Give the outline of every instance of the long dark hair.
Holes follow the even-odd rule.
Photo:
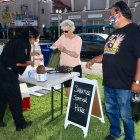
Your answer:
[[[10,40],[6,45],[6,46],[18,39],[21,38],[30,38],[28,39],[33,38],[37,39],[38,35],[39,37],[39,32],[36,28],[32,27],[28,28],[25,28],[27,29],[23,28],[20,33],[17,34],[17,35],[10,39]]]

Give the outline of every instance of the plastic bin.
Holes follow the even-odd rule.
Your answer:
[[[49,48],[51,47],[53,43],[41,43],[39,44],[41,49],[41,53],[43,54],[44,60],[44,64],[46,67],[49,61],[50,55],[51,57],[52,49]]]

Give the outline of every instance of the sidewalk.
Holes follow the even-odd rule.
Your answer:
[[[102,63],[95,63],[91,68],[93,69],[90,70],[85,67],[86,66],[86,62],[82,62],[81,64],[82,66],[82,70],[83,74],[89,74],[102,75]]]

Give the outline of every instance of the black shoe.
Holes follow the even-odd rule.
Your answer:
[[[6,123],[2,122],[0,122],[0,127],[6,127],[8,125]]]
[[[116,140],[116,138],[110,135],[109,135],[105,137],[104,140]]]
[[[26,127],[31,126],[32,122],[33,121],[26,121],[24,125],[20,127],[18,127],[17,126],[16,131],[21,131],[23,129],[28,128]]]

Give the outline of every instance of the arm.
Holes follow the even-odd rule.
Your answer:
[[[95,63],[97,63],[102,62],[103,56],[103,54],[100,55],[95,57],[90,60],[86,63],[86,68],[91,69],[91,66]]]
[[[17,68],[18,66],[23,67],[29,66],[30,65],[34,67],[34,62],[32,61],[25,61],[27,62],[23,64],[22,63],[18,63],[16,64]]]
[[[79,56],[76,52],[68,50],[64,47],[60,46],[62,47],[57,48],[62,52],[68,54],[70,56],[77,58]]]
[[[140,57],[137,62],[136,73],[134,79],[135,80],[136,80],[140,81]],[[140,84],[135,84],[137,83],[133,82],[131,87],[131,91],[135,93],[136,93],[140,92]]]

